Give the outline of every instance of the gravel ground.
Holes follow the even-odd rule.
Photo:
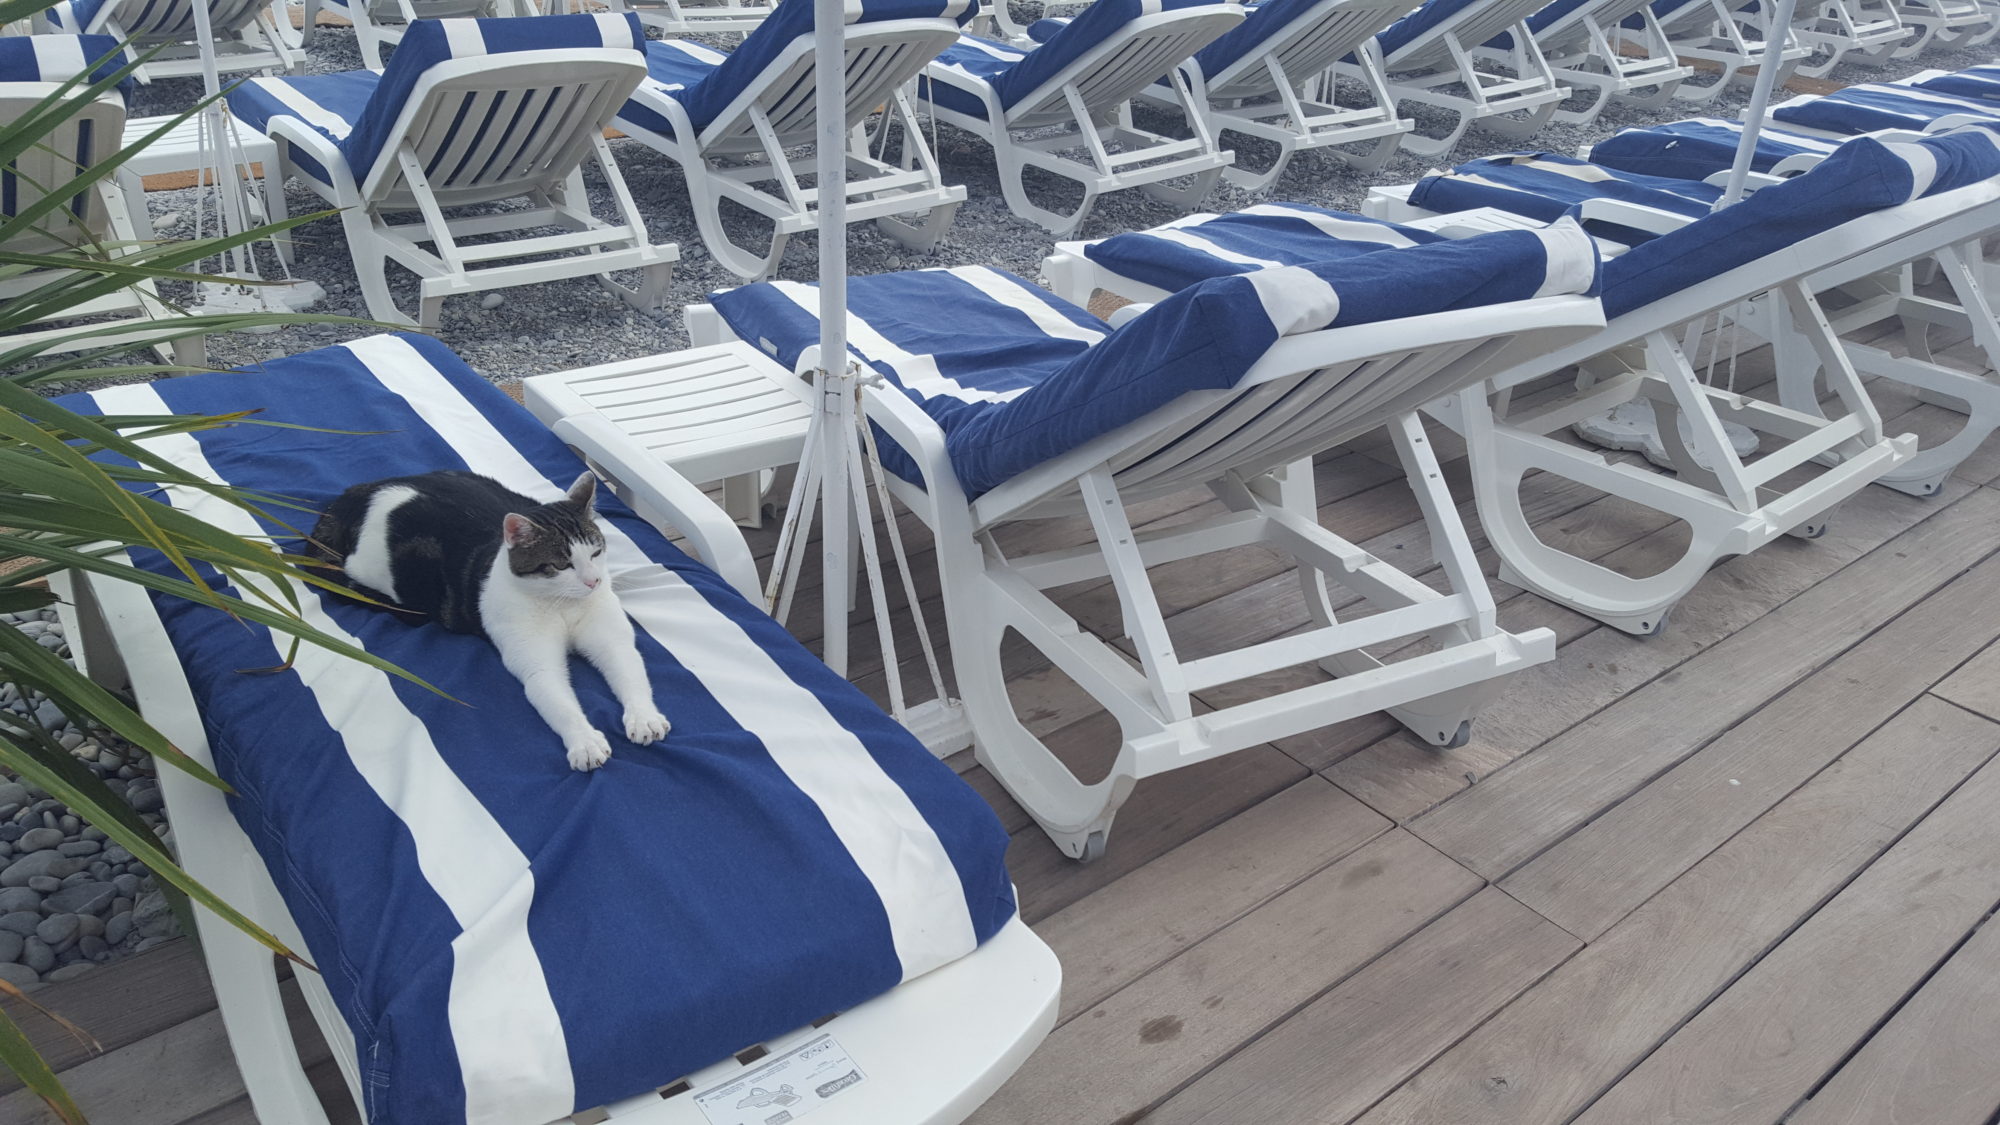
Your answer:
[[[675,164],[634,140],[617,140],[611,146],[654,240],[678,242],[681,252],[666,309],[657,313],[634,310],[587,278],[505,290],[501,304],[488,310],[473,296],[447,300],[438,335],[484,374],[500,382],[554,370],[677,349],[687,345],[679,308],[739,281],[707,255],[692,218],[684,179]],[[867,225],[849,228],[849,271],[855,275],[932,265],[986,264],[1034,278],[1055,240],[1042,229],[1008,211],[1001,197],[990,149],[969,135],[940,125],[936,144],[947,182],[966,186],[968,197],[942,246],[935,255],[913,254]],[[1324,154],[1299,156],[1275,188],[1256,195],[1222,184],[1203,204],[1206,210],[1227,211],[1271,197],[1355,210],[1370,186],[1411,182],[1430,169],[1429,162],[1403,153],[1366,177]],[[1621,128],[1689,117],[1686,108],[1647,111],[1613,106],[1592,126],[1551,125],[1526,142],[1472,130],[1454,153],[1455,160],[1531,147],[1568,154]],[[329,294],[314,311],[366,316],[338,222],[326,220],[299,230],[296,274],[320,283]],[[210,355],[220,366],[260,361],[366,334],[364,327],[323,326],[214,339]],[[1172,206],[1131,190],[1103,197],[1080,235],[1093,238],[1150,226],[1179,216]],[[1885,69],[1845,64],[1830,77],[1838,83],[1893,79],[1923,68],[1955,69],[1993,58],[1995,48],[1967,52],[1933,48],[1919,61],[1897,63]],[[325,29],[310,47],[312,72],[336,72],[360,65],[351,31]],[[190,234],[196,192],[151,192],[148,203],[164,234]],[[188,104],[199,91],[192,79],[142,89],[134,113],[165,112]],[[817,273],[817,238],[807,235],[792,239],[779,276],[810,281]],[[1705,116],[1736,116],[1748,95],[1731,90],[1698,111]],[[1140,111],[1140,124],[1165,132],[1181,132],[1177,114]],[[316,196],[294,185],[288,193],[290,207],[298,213],[321,206]],[[1263,167],[1270,156],[1247,139],[1236,146],[1246,166]],[[745,213],[730,227],[742,241],[753,241],[757,222]],[[1435,134],[1445,127],[1440,115],[1418,112],[1418,131]],[[414,283],[401,286],[398,298],[414,309]],[[601,216],[606,193],[593,183]],[[274,261],[265,263],[267,276],[278,276]]]

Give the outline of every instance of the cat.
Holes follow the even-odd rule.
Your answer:
[[[666,737],[671,725],[656,706],[631,624],[605,576],[605,538],[595,522],[596,477],[587,472],[575,480],[565,499],[544,505],[480,474],[453,470],[379,480],[349,487],[324,510],[309,539],[314,555],[343,566],[347,584],[369,598],[424,615],[451,631],[487,636],[540,715],[562,739],[573,770],[592,771],[610,759],[610,742],[587,718],[570,683],[569,654],[573,649],[600,670],[623,709],[624,734],[634,744],[647,745]]]

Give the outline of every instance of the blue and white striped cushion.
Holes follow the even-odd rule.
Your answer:
[[[760,1040],[852,1006],[971,951],[1014,914],[1002,829],[986,804],[892,720],[725,583],[600,489],[610,568],[672,732],[661,744],[638,748],[613,733],[614,756],[598,772],[578,773],[488,642],[327,595],[303,593],[308,619],[427,680],[450,698],[308,646],[288,671],[245,675],[281,663],[287,644],[265,629],[188,602],[163,598],[155,605],[184,667],[239,822],[265,861],[355,1037],[372,1124],[535,1123],[648,1090]],[[196,376],[72,397],[70,406],[124,413],[263,411],[260,418],[310,429],[240,426],[169,439],[156,448],[200,476],[318,506],[362,479],[448,468],[479,470],[535,497],[553,499],[584,467],[559,439],[431,338],[380,335],[233,373]],[[596,672],[578,663],[577,689],[595,723],[611,732],[621,712]],[[284,541],[297,533],[267,520],[266,531]]]
[[[1024,50],[966,35],[940,55],[937,64],[991,87],[1004,111],[1036,92],[1097,46],[1142,16],[1214,4],[1218,0],[1097,0],[1077,16],[1052,30],[1045,28],[1048,40],[1032,50]],[[919,96],[952,110],[983,118],[986,112],[980,99],[942,83],[919,79]],[[1161,75],[1168,73],[1181,59],[1166,59]]]
[[[1708,214],[1722,192],[1702,182],[1642,175],[1605,168],[1594,163],[1552,153],[1520,153],[1469,160],[1448,172],[1427,175],[1412,188],[1409,203],[1432,212],[1448,213],[1489,207],[1548,222],[1574,212],[1586,200],[1607,199],[1637,204],[1693,218]],[[1630,245],[1653,237],[1649,232],[1610,224],[1586,224],[1592,233]]]
[[[1824,95],[1797,98],[1773,109],[1771,117],[1778,122],[1845,135],[1854,135],[1886,129],[1922,130],[1943,117],[1960,114],[1981,117],[2000,116],[2000,107],[1978,98],[1963,98],[1942,92],[1891,83],[1852,86]]]
[[[1446,24],[1456,21],[1464,11],[1497,0],[1426,0],[1421,6],[1376,36],[1376,41],[1387,63],[1394,69],[1396,53],[1408,47],[1419,38]]]
[[[1115,273],[1171,293],[1207,279],[1272,267],[1320,262],[1380,249],[1443,241],[1443,235],[1356,215],[1299,204],[1266,202],[1223,215],[1195,214],[1145,230],[1117,235],[1084,245],[1085,257]]]
[[[1603,299],[1607,317],[1615,317],[1875,211],[2000,176],[2000,135],[1985,128],[1967,127],[1914,143],[1883,143],[1867,137],[1853,138],[1807,173],[1753,193],[1740,202],[1639,246],[1605,264]]]
[[[1624,129],[1591,147],[1590,162],[1630,173],[1686,180],[1700,180],[1732,168],[1743,132],[1743,123],[1710,118],[1696,118],[1654,126]],[[1840,145],[1840,141],[1768,127],[1758,133],[1751,170],[1766,173],[1782,161],[1797,156],[1826,157]]]
[[[131,62],[131,56],[121,49],[118,39],[105,35],[46,34],[18,36],[0,36],[0,82],[63,82],[89,72],[87,81],[94,83],[107,78]],[[117,85],[120,92],[129,92],[135,81],[129,76]]]
[[[1181,290],[1115,331],[1085,311],[1011,275],[979,266],[853,278],[847,295],[852,349],[938,421],[958,484],[972,497],[1195,391],[1233,388],[1280,336],[1554,294],[1590,292],[1597,279],[1598,261],[1593,242],[1571,223],[1540,232],[1513,232],[1360,253],[1342,259],[1218,276]],[[797,283],[775,281],[713,295],[714,305],[734,331],[790,365],[819,338],[816,290]],[[918,480],[908,455],[890,445],[882,449],[884,465],[908,479]]]
[[[732,51],[726,53],[685,40],[653,41],[646,44],[649,76],[645,83],[654,96],[670,97],[683,104],[696,131],[704,129],[748,91],[765,69],[795,42],[813,37],[815,24],[812,3],[782,3]],[[846,23],[851,26],[894,20],[948,18],[962,25],[978,14],[976,0],[851,0],[845,7]],[[620,118],[670,137],[672,128],[665,115],[636,98],[620,110]]]
[[[429,68],[448,60],[555,49],[600,48],[638,52],[645,41],[636,14],[594,14],[481,19],[414,20],[383,72],[357,71],[322,76],[253,78],[226,94],[232,114],[260,131],[276,116],[295,117],[337,143],[356,182],[364,179],[382,154],[408,98]],[[495,120],[467,123],[477,129],[504,128],[523,107],[503,99],[494,103]],[[308,159],[301,162],[302,170],[328,183],[328,171]]]
[[[1986,101],[2000,101],[2000,65],[1983,65],[1966,68],[1958,72],[1913,79],[1908,83],[1915,88]]]

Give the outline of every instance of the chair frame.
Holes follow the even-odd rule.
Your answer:
[[[1556,297],[1295,335],[1276,342],[1234,389],[1192,393],[967,501],[934,421],[893,386],[866,387],[862,408],[920,467],[922,486],[892,478],[890,488],[934,533],[956,680],[975,732],[975,754],[1067,856],[1089,860],[1102,854],[1115,815],[1140,779],[1375,711],[1386,711],[1428,744],[1449,748],[1465,744],[1479,707],[1502,688],[1496,677],[1553,658],[1554,636],[1544,629],[1513,635],[1499,628],[1493,599],[1414,409],[1425,400],[1592,331],[1602,314],[1594,298]],[[1253,544],[1274,548],[1296,560],[1311,626],[1303,631],[1197,660],[1178,657],[1146,568]],[[1386,425],[1429,529],[1444,588],[1442,594],[1319,524],[1310,459],[1314,454]],[[1009,629],[1017,632],[1116,717],[1122,733],[1115,761],[1104,779],[1086,785],[1022,724],[1009,699],[999,650]],[[1087,631],[1043,591],[1096,577],[1113,582],[1135,657]],[[1085,513],[1097,535],[1090,545],[1008,558],[990,535],[1003,522]],[[1308,663],[1338,678],[1197,714],[1192,695],[1206,688]],[[1129,504],[1205,485],[1230,511],[1161,532],[1134,532]],[[732,334],[711,307],[693,306],[688,324],[695,343],[719,342]],[[1439,649],[1385,664],[1365,649],[1393,650],[1428,637]],[[1381,612],[1342,620],[1356,601]],[[1386,391],[1369,389],[1378,377],[1404,381]]]
[[[1918,37],[1918,29],[1907,25],[1897,7],[1887,4],[1873,9],[1866,7],[1870,0],[1812,0],[1796,14],[1793,31],[1808,51],[1827,51],[1828,57],[1824,63],[1800,64],[1797,72],[1808,77],[1824,77],[1852,55],[1852,61],[1862,65],[1884,66],[1893,58],[1906,57],[1922,47],[1926,37]],[[1768,6],[1759,18],[1768,26],[1770,20]]]
[[[1917,35],[1892,54],[1895,59],[1915,58],[1933,44],[1961,49],[1982,46],[2000,35],[2000,20],[1976,0],[1897,0],[1897,13],[1905,24],[1916,29]]]
[[[990,84],[960,76],[935,61],[925,68],[923,81],[951,86],[982,100],[987,114],[982,118],[956,111],[918,95],[932,117],[979,137],[994,149],[1003,195],[1011,210],[1059,236],[1072,233],[1087,220],[1099,194],[1133,188],[1187,210],[1211,191],[1235,155],[1221,148],[1179,64],[1241,21],[1244,9],[1229,1],[1139,16],[1077,58],[1010,109],[1003,109]],[[1194,137],[1180,140],[1137,128],[1133,122],[1130,102],[1163,77],[1169,80]],[[1032,166],[1076,183],[1084,190],[1082,202],[1068,214],[1037,205],[1029,196],[1023,175]],[[1191,176],[1190,185],[1174,189],[1162,181]],[[1088,162],[1063,154],[1079,148],[1087,150]]]
[[[964,1119],[1025,1061],[1056,1021],[1061,971],[1054,955],[1017,916],[976,951],[839,1015],[758,1044],[774,1057],[831,1034],[857,1060],[868,1080],[821,1108],[815,1120],[826,1125],[951,1125]],[[178,660],[145,590],[136,584],[71,572],[53,578],[66,633],[81,669],[102,685],[130,690],[148,721],[199,763],[214,768],[205,731]],[[307,1076],[291,1034],[273,958],[262,945],[205,909],[197,909],[197,927],[224,1025],[258,1120],[296,1125],[327,1125],[328,1118]],[[753,601],[760,597],[752,557],[739,532],[700,490],[606,425],[554,426],[564,440],[590,449],[592,466],[647,522],[683,535],[688,549]],[[262,861],[218,790],[178,771],[161,770],[161,791],[176,820],[176,847],[184,868],[294,949],[304,950],[303,938]],[[756,1065],[731,1056],[664,1087],[610,1104],[585,1119],[644,1125],[707,1125],[695,1097]],[[359,1108],[364,1105],[352,1035],[318,974],[302,970],[293,974]],[[246,515],[244,534],[259,534]]]
[[[365,66],[375,69],[383,68],[382,47],[399,44],[411,23],[418,19],[480,17],[493,5],[493,0],[303,0],[301,47],[310,46],[319,30],[317,20],[322,10],[347,19],[353,27]],[[498,0],[505,15],[536,15],[531,0],[523,4],[508,0]]]
[[[1415,122],[1396,116],[1395,104],[1377,61],[1361,52],[1357,72],[1373,104],[1355,109],[1334,104],[1327,74],[1333,66],[1406,12],[1407,0],[1324,0],[1288,27],[1212,77],[1206,75],[1192,56],[1180,65],[1194,102],[1207,114],[1207,127],[1220,144],[1231,131],[1278,144],[1279,154],[1268,169],[1260,173],[1234,163],[1222,172],[1227,181],[1246,190],[1263,190],[1278,181],[1297,152],[1322,149],[1359,171],[1372,173],[1392,158]],[[1153,86],[1138,95],[1149,102],[1177,108],[1182,100]],[[1334,146],[1371,143],[1372,147],[1358,153]]]
[[[1557,80],[1572,88],[1594,91],[1596,96],[1581,110],[1557,108],[1553,120],[1564,123],[1589,124],[1613,101],[1643,109],[1658,109],[1670,103],[1682,82],[1693,75],[1693,69],[1680,63],[1666,34],[1652,12],[1650,0],[1594,0],[1573,9],[1537,33],[1537,41]],[[1625,29],[1622,22],[1635,15],[1643,21],[1640,29]],[[1483,57],[1501,57],[1505,52],[1483,47],[1476,53]],[[1641,54],[1621,53],[1620,44],[1638,48]]]
[[[292,175],[291,144],[317,159],[335,181],[328,186],[305,174],[300,179],[339,209],[362,290],[373,319],[435,328],[445,297],[590,274],[637,309],[662,308],[677,247],[647,242],[644,223],[601,130],[645,73],[642,62],[609,59],[602,48],[533,51],[442,61],[422,75],[402,109],[383,151],[359,181],[334,142],[293,116],[273,116],[266,132],[280,142],[280,179]],[[511,145],[511,159],[499,168],[461,176],[459,169],[482,162],[462,159],[474,139],[455,135],[450,126],[467,106],[476,113],[503,96],[536,89],[567,90],[568,113],[547,115],[525,134],[486,142]],[[420,277],[421,313],[413,318],[395,305],[386,274],[391,260]],[[593,160],[613,198],[617,219],[609,223],[591,214],[581,172],[584,160]],[[535,206],[526,210],[447,218],[446,209],[526,196]],[[642,283],[635,289],[611,281],[610,271],[642,270]],[[463,237],[520,234],[504,241],[462,244]],[[566,228],[565,234],[532,236],[520,233],[549,225]],[[393,222],[391,213],[419,211],[417,222]],[[537,260],[499,265],[480,263],[528,256]]]
[[[610,11],[634,13],[645,26],[659,29],[665,36],[674,38],[710,34],[749,33],[761,25],[775,7],[775,3],[768,0],[615,0],[605,0]]]
[[[816,58],[812,38],[801,37],[787,46],[715,120],[697,133],[680,101],[641,89],[635,98],[670,120],[674,135],[664,135],[620,116],[616,128],[673,160],[682,169],[703,243],[720,264],[746,280],[761,280],[774,274],[792,236],[817,230],[820,187],[802,187],[798,178],[817,174],[816,155],[791,156],[785,151],[817,143],[818,115],[813,93]],[[942,241],[966,196],[963,186],[943,184],[940,168],[916,120],[906,86],[925,64],[957,39],[958,27],[950,18],[876,21],[844,27],[847,131],[846,221],[851,224],[873,220],[883,233],[914,252],[930,255]],[[771,241],[762,249],[739,245],[726,231],[720,209],[724,199],[741,205],[773,221]],[[891,164],[870,154],[894,126],[901,128],[901,165]],[[878,106],[883,110],[871,136],[864,121]],[[896,217],[923,211],[921,223]]]
[[[216,33],[217,70],[224,74],[260,72],[304,73],[305,54],[287,33],[289,17],[282,0],[218,0],[221,10],[211,7],[211,27]],[[62,28],[50,23],[46,12],[36,13],[35,24],[38,31],[110,35],[122,42],[132,39],[135,50],[141,52],[157,47],[161,49],[134,72],[141,83],[163,78],[195,77],[203,74],[200,46],[191,42],[195,32],[190,3],[159,7],[154,22],[142,27],[127,26],[119,10],[129,2],[136,6],[144,0],[107,0],[83,28]]]
[[[115,344],[122,337],[157,331],[176,312],[162,300],[152,279],[140,279],[123,288],[62,310],[60,326],[27,329],[0,336],[0,351],[41,343],[49,353],[75,352]],[[72,159],[57,154],[77,151],[80,126],[90,125],[94,163],[121,148],[128,115],[123,97],[115,91],[103,93],[62,122],[41,143],[20,154],[15,163],[24,203],[33,185],[70,182],[79,172]],[[125,176],[105,176],[84,193],[86,212],[79,236],[101,237],[115,245],[135,246],[153,233],[142,195],[135,194]],[[13,120],[61,88],[62,82],[0,82],[0,116]],[[184,336],[158,349],[163,360],[196,368],[206,363],[205,336]],[[39,271],[0,280],[0,302],[17,298],[52,280],[50,271]],[[49,234],[9,248],[46,253],[67,244]],[[57,214],[74,215],[67,207]]]
[[[1771,41],[1765,22],[1744,9],[1748,0],[1697,0],[1663,16],[1647,10],[1648,23],[1661,30],[1674,56],[1712,63],[1721,71],[1719,79],[1711,84],[1692,86],[1684,83],[1675,90],[1676,99],[1699,105],[1708,103],[1737,82],[1747,82],[1770,55]],[[1778,54],[1779,69],[1775,80],[1779,88],[1813,51],[1798,40],[1795,30],[1787,27]],[[1619,30],[1620,41],[1646,48],[1645,38],[1622,25]]]
[[[1434,160],[1448,155],[1474,123],[1505,137],[1528,137],[1550,122],[1572,91],[1561,84],[1525,22],[1546,0],[1487,0],[1432,28],[1398,48],[1393,56],[1384,56],[1376,39],[1362,48],[1387,77],[1389,89],[1398,102],[1411,101],[1448,110],[1457,115],[1457,124],[1443,138],[1429,138],[1412,131],[1401,140],[1404,150]],[[1511,35],[1514,46],[1506,52],[1482,56],[1505,62],[1512,74],[1503,76],[1480,69],[1474,55],[1484,44],[1504,32]],[[1364,63],[1337,63],[1336,72],[1359,78]],[[1450,92],[1452,86],[1464,86],[1465,94]]]

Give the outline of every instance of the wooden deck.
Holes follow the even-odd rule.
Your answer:
[[[1653,639],[1630,637],[1495,581],[1504,623],[1556,631],[1559,658],[1516,677],[1455,752],[1423,747],[1374,716],[1141,782],[1098,863],[1065,860],[979,767],[961,764],[1015,836],[1009,857],[1025,917],[1061,956],[1066,974],[1060,1025],[1037,1055],[974,1119],[982,1125],[1319,1123],[1989,1125],[2000,1117],[2000,925],[1986,925],[2000,894],[2000,445],[1992,442],[1928,501],[1871,487],[1839,510],[1822,540],[1785,540],[1717,568]],[[98,1125],[251,1122],[197,954],[178,943],[35,994],[98,1036],[99,1056],[29,1016]],[[1153,575],[1184,657],[1305,625],[1293,578],[1268,553],[1248,548],[1214,563],[1160,566]],[[1319,463],[1323,522],[1419,575],[1430,570],[1424,527],[1385,445],[1334,451]],[[1637,574],[1676,554],[1678,528],[1616,500],[1539,476],[1527,482],[1545,538]],[[1020,712],[1085,770],[1110,751],[1110,723],[1058,674],[1023,660],[1014,687]],[[1951,415],[1877,385],[1891,431],[1949,428]],[[1094,631],[1117,633],[1117,600],[1102,583],[1069,589],[1065,600]],[[857,683],[880,690],[871,626],[853,630]],[[0,1123],[45,1120],[23,1092],[0,1084]],[[1146,519],[1172,522],[1203,505],[1195,494],[1146,505]],[[1032,532],[1041,546],[1082,538],[1080,526],[1054,523]],[[809,638],[818,600],[807,590],[795,621]],[[1462,459],[1447,466],[1465,497]]]

